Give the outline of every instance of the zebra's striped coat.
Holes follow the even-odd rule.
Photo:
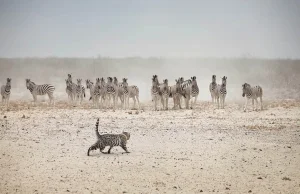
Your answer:
[[[211,94],[212,102],[213,103],[215,103],[217,101],[218,91],[217,86],[218,88],[218,86],[216,82],[216,75],[212,75],[212,81],[209,86],[209,90]]]
[[[123,86],[124,103],[123,106],[124,109],[129,108],[129,100],[131,97],[134,101],[134,106],[133,108],[137,107],[136,106],[136,100],[138,103],[138,109],[140,109],[139,96],[139,89],[138,87],[134,85],[132,86],[128,86],[128,83],[126,78],[123,78],[122,86]]]
[[[225,100],[227,93],[227,88],[226,90],[227,82],[227,77],[225,76],[223,76],[222,80],[222,84],[217,86],[217,95],[218,109],[221,103],[221,108],[225,109],[224,108]]]
[[[251,85],[247,83],[244,83],[242,86],[242,92],[243,90],[242,96],[247,98],[245,104],[244,109],[245,113],[247,109],[248,99],[252,99],[252,102],[253,110],[257,110],[258,102],[257,98],[261,98],[260,99],[261,110],[263,110],[263,105],[262,98],[263,92],[262,87],[258,86],[251,87]],[[254,109],[254,99],[256,102],[256,106]]]
[[[26,79],[26,86],[27,88],[33,96],[34,100],[34,104],[36,103],[37,99],[37,95],[43,95],[48,94],[49,100],[50,101],[49,104],[53,104],[54,106],[54,98],[53,93],[55,89],[55,87],[54,86],[49,84],[37,85],[29,79]]]
[[[9,104],[9,100],[11,92],[11,78],[7,78],[7,80],[6,85],[1,86],[1,89],[2,103],[5,104],[8,108]]]

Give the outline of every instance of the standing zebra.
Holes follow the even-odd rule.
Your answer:
[[[181,100],[182,93],[182,89],[180,81],[180,79],[174,81],[177,83],[173,86],[169,87],[169,91],[170,91],[169,97],[173,98],[174,105],[173,108],[174,109],[177,107],[175,106],[179,106],[180,109],[182,109],[180,100]]]
[[[217,91],[218,93],[216,79],[216,75],[212,75],[212,81],[209,86],[209,90],[211,94],[212,102],[213,103],[215,103],[217,100],[217,95],[218,97]]]
[[[151,92],[152,100],[154,104],[154,109],[155,111],[158,110],[157,107],[157,103],[161,97],[161,95],[159,87],[159,83],[157,81],[157,75],[153,75],[152,82]]]
[[[224,109],[225,100],[227,92],[226,88],[227,82],[227,77],[225,76],[223,76],[222,80],[222,84],[217,86],[217,90],[218,94],[217,95],[218,107],[219,109],[219,103],[220,105],[219,101],[221,101],[221,108]]]
[[[3,102],[6,106],[7,108],[9,105],[9,101],[11,90],[10,92],[11,88],[11,80],[12,80],[11,78],[7,78],[7,82],[6,85],[1,86],[1,92],[2,100],[2,104]]]
[[[76,99],[76,89],[77,85],[76,84],[72,82],[72,78],[71,74],[68,74],[68,79],[66,81],[68,85],[68,89],[71,95],[71,101],[73,101],[73,103]]]
[[[97,86],[96,91],[99,96],[101,105],[102,105],[102,107],[106,106],[105,103],[107,98],[106,95],[106,89],[107,85],[104,78],[102,77],[99,81],[98,83],[97,81]]]
[[[244,83],[242,86],[242,92],[243,90],[242,96],[245,97],[246,95],[246,100],[244,108],[244,112],[246,112],[247,109],[248,99],[252,98],[252,102],[253,110],[256,110],[257,110],[258,102],[257,98],[259,97],[260,99],[261,110],[263,110],[263,106],[262,99],[263,92],[262,87],[258,86],[251,87],[251,85],[247,83]],[[254,109],[254,99],[256,102],[256,108]]]
[[[113,81],[115,85],[117,95],[116,100],[116,104],[118,104],[118,98],[119,96],[122,105],[123,105],[124,99],[124,91],[122,83],[119,83],[117,78],[115,77],[114,76],[114,81]]]
[[[65,79],[66,83],[66,94],[67,92],[69,102],[71,102],[73,98],[72,93],[72,87],[69,83],[69,80]]]
[[[82,79],[77,79],[76,92],[76,99],[79,100],[79,104],[81,104],[83,100],[83,97],[85,97],[85,90],[84,86],[81,85],[81,83]]]
[[[113,110],[115,110],[116,106],[116,100],[118,96],[117,95],[117,88],[115,84],[113,83],[113,79],[112,77],[108,77],[107,80],[108,81],[105,88],[106,90],[105,89],[106,98],[108,106],[110,106],[111,99],[113,99]]]
[[[193,109],[193,105],[195,105],[199,94],[199,88],[197,84],[196,77],[197,76],[193,76],[192,78],[191,76],[191,80],[187,80],[187,82],[183,82],[181,85],[183,92],[184,96],[185,94],[185,99],[186,109],[189,109],[189,102],[191,99],[191,109]],[[192,99],[194,96],[194,102],[193,104]]]
[[[164,110],[168,110],[168,101],[170,93],[169,92],[168,79],[164,79],[166,80],[163,80],[163,84],[159,85],[160,90],[161,94],[161,100],[163,107]]]
[[[43,95],[48,94],[49,100],[50,100],[49,105],[53,104],[54,106],[54,98],[53,93],[55,89],[55,87],[49,84],[37,85],[29,79],[26,79],[26,86],[28,90],[29,90],[33,97],[34,101],[34,106],[36,103],[37,99],[37,95]]]
[[[134,103],[133,110],[136,106],[136,100],[138,104],[138,110],[140,109],[139,96],[139,89],[138,87],[134,85],[130,86],[128,86],[128,83],[126,78],[123,78],[123,83],[122,81],[124,96],[123,108],[126,109],[126,105],[128,109],[129,107],[129,98],[132,98],[134,101]]]
[[[92,82],[88,79],[86,81],[86,86],[88,90],[89,88],[90,92],[90,99],[88,100],[92,100],[93,105],[94,107],[98,107],[97,99],[97,95],[96,95],[94,83]],[[98,78],[99,79],[98,77],[96,80],[96,82]]]

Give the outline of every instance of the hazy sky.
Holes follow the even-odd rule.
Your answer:
[[[50,0],[46,1],[38,0],[0,0],[0,57],[52,56],[67,57],[94,57],[99,55],[116,57],[131,56],[172,56],[225,57],[256,56],[270,58],[285,57],[300,58],[300,1],[294,0],[221,0],[217,1],[211,0],[204,1],[198,0],[193,1],[183,0],[99,0]]]

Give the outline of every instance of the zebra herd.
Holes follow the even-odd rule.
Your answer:
[[[123,109],[129,109],[129,99],[132,98],[134,102],[134,108],[136,108],[136,101],[138,104],[138,109],[140,109],[139,94],[139,88],[135,85],[128,86],[128,78],[123,78],[121,83],[117,78],[107,77],[107,83],[103,77],[101,78],[97,78],[95,84],[89,79],[86,80],[86,88],[90,90],[90,99],[92,102],[93,107],[100,108],[113,108],[115,111],[119,98]],[[192,109],[196,103],[199,93],[199,88],[197,83],[196,76],[191,77],[191,79],[186,80],[182,77],[175,80],[175,85],[170,86],[167,78],[160,83],[157,75],[153,75],[152,80],[151,93],[154,110],[158,110],[158,103],[160,100],[163,110],[168,110],[168,102],[169,98],[173,98],[173,109],[178,108],[182,110],[181,101],[185,101],[185,109]],[[227,93],[227,77],[223,75],[221,84],[216,84],[216,75],[212,75],[212,81],[209,85],[209,89],[212,101],[213,104],[217,103],[218,107],[224,109],[226,95]],[[82,79],[77,79],[77,84],[73,83],[71,74],[68,74],[68,78],[66,80],[66,91],[70,103],[82,103],[84,97],[86,97],[85,88],[82,84]],[[37,95],[48,95],[50,105],[54,105],[54,94],[55,87],[50,84],[46,84],[38,85],[29,79],[26,79],[26,86],[32,95],[34,100],[34,105],[37,100]],[[262,87],[258,86],[251,87],[247,82],[242,85],[242,97],[246,97],[244,108],[244,112],[247,110],[248,100],[252,99],[253,110],[257,110],[258,102],[257,98],[260,98],[260,109],[263,109],[262,97],[263,93]],[[1,87],[2,103],[8,107],[11,90],[11,78],[7,78],[7,83]],[[256,102],[256,106],[254,106],[254,101]]]
[[[194,104],[195,106],[199,92],[199,88],[197,84],[196,77],[196,76],[191,77],[191,79],[185,81],[183,77],[179,77],[181,78],[175,80],[175,85],[171,86],[168,85],[168,79],[164,79],[162,83],[159,82],[158,77],[157,75],[153,75],[152,80],[152,85],[151,89],[152,101],[154,104],[154,110],[158,110],[157,105],[158,101],[161,100],[163,110],[168,110],[168,100],[169,98],[173,98],[173,105],[174,103],[173,109],[174,109],[178,106],[181,110],[181,100],[185,98],[185,106],[188,110],[189,108],[189,103],[194,97],[194,102],[195,103],[191,102],[191,107],[192,109]]]
[[[138,104],[138,109],[140,108],[139,99],[139,89],[136,85],[129,86],[126,78],[123,78],[122,82],[119,82],[117,78],[108,77],[106,82],[104,78],[97,78],[95,84],[91,80],[87,79],[86,82],[86,88],[90,90],[90,98],[94,107],[99,108],[99,107],[103,108],[107,108],[111,107],[111,102],[114,111],[120,98],[121,104],[124,109],[129,108],[129,99],[132,98],[134,102],[134,109],[136,106],[136,100]],[[77,84],[72,82],[72,77],[69,73],[66,81],[66,92],[69,96],[69,100],[76,103],[78,101],[80,105],[82,101],[85,96],[85,87],[81,85],[81,79],[77,79]]]

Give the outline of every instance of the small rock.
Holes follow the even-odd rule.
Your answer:
[[[200,190],[200,192],[203,192],[203,190]]]
[[[4,118],[7,118],[7,116],[4,116]]]
[[[251,193],[252,191],[253,190],[249,190],[248,193]]]
[[[287,146],[287,148],[291,148],[291,146]]]
[[[226,190],[230,190],[230,188],[226,187]]]
[[[20,118],[25,118],[25,117],[24,113],[23,116]]]
[[[257,179],[262,179],[262,177],[258,177]]]

